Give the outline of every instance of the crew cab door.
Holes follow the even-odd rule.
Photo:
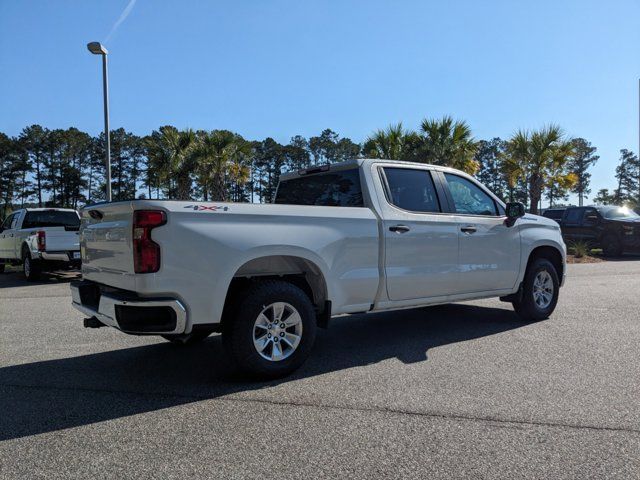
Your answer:
[[[11,259],[15,258],[15,250],[16,224],[18,223],[19,213],[13,213],[6,218],[2,224],[2,232],[0,232],[0,258],[7,259]]]
[[[572,207],[566,209],[561,226],[561,232],[566,242],[575,241],[583,240],[582,227],[582,221],[585,209],[582,207]]]
[[[601,224],[602,219],[596,208],[588,207],[584,209],[580,231],[581,239],[586,242],[593,245],[597,243],[599,239],[601,231],[600,222]]]
[[[510,227],[505,222],[506,218],[503,209],[482,186],[470,178],[452,173],[441,174],[445,184],[450,207],[455,214],[455,220],[459,237],[459,284],[458,293],[476,293],[512,289],[517,281],[520,265],[520,233],[517,224]]]
[[[397,301],[450,295],[457,288],[458,276],[458,228],[454,216],[443,212],[438,191],[442,194],[442,186],[435,181],[429,169],[382,166],[378,170],[385,192],[382,208],[383,214],[382,226],[384,230],[385,242],[385,266],[387,293],[390,300]]]

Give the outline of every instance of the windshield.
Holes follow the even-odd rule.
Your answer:
[[[46,210],[44,211],[31,211],[27,212],[22,228],[26,229],[44,227],[68,227],[77,228],[80,224],[80,220],[76,212],[72,211],[66,211]]]
[[[637,214],[632,210],[626,207],[610,207],[601,209],[601,213],[605,218],[610,219],[635,219],[640,218],[640,215]]]

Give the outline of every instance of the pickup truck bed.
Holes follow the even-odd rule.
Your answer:
[[[378,160],[356,160],[283,176],[273,205],[143,200],[96,205],[82,210],[81,242],[83,282],[72,285],[73,304],[88,316],[87,326],[109,325],[134,334],[160,334],[173,341],[188,342],[220,330],[231,355],[241,368],[267,377],[289,373],[305,359],[317,324],[326,325],[329,317],[352,313],[396,309],[486,297],[505,297],[526,318],[545,318],[552,312],[564,276],[565,248],[556,222],[523,213],[521,204],[506,205],[465,173],[442,167]],[[248,346],[242,343],[248,336],[261,334],[267,332]],[[527,280],[534,267],[547,274]],[[532,285],[538,280],[545,281],[549,292]],[[289,327],[283,317],[301,320]],[[546,299],[537,310],[533,298]],[[294,336],[298,328],[306,333]]]

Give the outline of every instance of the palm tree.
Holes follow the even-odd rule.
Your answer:
[[[210,132],[199,132],[199,141],[194,153],[197,164],[197,181],[203,193],[204,199],[208,200],[210,195],[212,200],[226,201],[228,197],[228,182],[232,182],[234,199],[239,201],[241,186],[249,180],[250,172],[251,144],[245,140],[239,135],[227,130],[215,130]]]
[[[169,198],[180,200],[187,200],[191,198],[192,190],[192,176],[195,166],[196,133],[190,129],[180,131],[172,126],[162,126],[158,131],[154,131],[151,136],[146,139],[147,154],[149,162],[149,168],[153,173],[148,172],[148,178],[156,178],[161,183],[165,184]]]
[[[569,173],[564,172],[564,168],[574,151],[570,141],[565,140],[563,131],[559,126],[552,124],[530,133],[522,130],[515,133],[507,144],[507,149],[508,164],[518,166],[515,170],[526,178],[528,187],[530,206],[530,212],[536,214],[542,197],[542,192],[554,181],[570,182]]]
[[[576,152],[576,148],[573,141],[564,141],[559,143],[553,151],[552,158],[548,173],[547,184],[547,196],[550,208],[554,206],[554,200],[561,199],[567,199],[569,191],[573,190],[578,182],[578,176],[574,171],[569,171],[570,165],[570,159],[574,158]]]
[[[415,132],[403,128],[402,123],[397,124],[388,126],[386,130],[380,129],[374,132],[365,142],[363,150],[366,155],[372,158],[379,158],[395,160],[410,160],[415,153],[420,139]]]
[[[421,125],[422,141],[422,149],[421,162],[450,166],[467,172],[471,174],[475,173],[479,167],[478,163],[473,159],[477,149],[477,144],[472,136],[471,129],[465,121],[455,121],[449,116],[445,116],[441,119],[424,119]]]
[[[526,167],[530,162],[530,151],[529,146],[530,142],[529,133],[524,130],[518,130],[506,144],[504,156],[502,164],[503,174],[506,180],[509,190],[509,200],[514,201],[514,192],[519,181],[526,176]]]

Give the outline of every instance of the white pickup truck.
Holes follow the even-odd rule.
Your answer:
[[[29,208],[15,211],[6,218],[0,227],[0,272],[4,272],[5,264],[14,265],[22,264],[24,276],[30,281],[34,281],[38,279],[42,271],[56,268],[73,267],[79,268],[80,264],[79,234],[80,218],[77,211],[71,209],[49,208]]]
[[[557,222],[525,213],[522,203],[505,204],[469,175],[449,168],[395,161],[361,159],[282,175],[274,204],[250,204],[141,200],[95,205],[82,210],[81,244],[83,281],[71,285],[73,305],[86,315],[85,327],[113,326],[129,334],[160,335],[179,344],[201,340],[213,332],[220,332],[230,359],[242,370],[263,377],[282,377],[301,365],[311,351],[317,326],[326,327],[330,318],[338,315],[399,309],[497,296],[511,303],[525,322],[547,318],[554,310],[565,275],[566,250]]]

